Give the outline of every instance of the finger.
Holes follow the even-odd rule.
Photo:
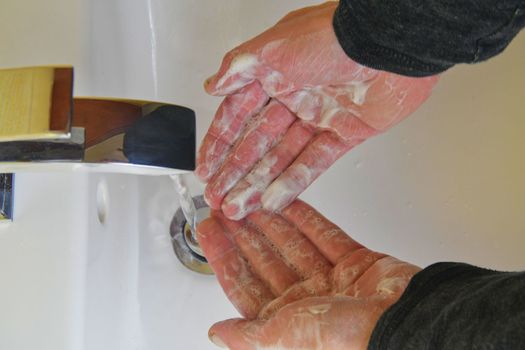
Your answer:
[[[204,86],[207,93],[217,96],[218,95],[222,96],[234,93],[243,87],[253,82],[259,68],[261,66],[256,56],[250,53],[242,52],[242,48],[236,48],[226,54],[217,73],[206,80]]]
[[[288,289],[285,293],[263,307],[259,313],[258,318],[263,319],[270,319],[274,314],[285,306],[293,302],[305,299],[305,298],[323,296],[329,295],[331,290],[331,286],[325,274],[317,274],[311,278],[295,285]]]
[[[366,248],[362,248],[350,253],[344,258],[334,267],[332,275],[332,281],[335,291],[344,294],[356,281],[364,273],[378,260],[386,256],[385,254],[374,252]]]
[[[222,226],[217,220],[211,218],[202,222],[197,229],[199,243],[204,253],[220,284],[228,298],[241,314],[248,319],[252,319],[256,317],[262,307],[274,298],[273,294],[264,282],[252,273],[247,261],[241,256],[235,246],[227,237]]]
[[[197,166],[195,173],[201,180],[206,181],[215,173],[231,148],[238,138],[245,126],[247,121],[257,114],[267,102],[269,98],[263,90],[259,83],[255,82],[242,89],[237,93],[226,97],[219,107],[215,117],[200,147],[197,159]]]
[[[254,320],[256,321],[250,321],[242,319],[230,319],[214,324],[210,329],[208,335],[211,341],[216,345],[223,348],[248,350],[252,349],[254,350],[258,348],[260,330],[264,324],[264,321]]]
[[[212,339],[221,339],[221,343],[232,349],[331,349],[365,349],[370,335],[376,322],[384,311],[384,307],[371,306],[369,301],[365,299],[357,299],[346,296],[322,296],[324,297],[307,298],[288,305],[280,310],[267,321],[248,321],[236,319],[217,323],[210,329],[209,334]]]
[[[356,140],[352,143],[345,143],[337,136],[331,132],[324,132],[317,136],[312,141],[286,171],[281,175],[267,188],[262,197],[262,207],[273,212],[281,209],[288,205],[337,160],[343,155],[360,142]]]
[[[332,268],[330,263],[316,248],[311,241],[300,232],[295,225],[291,224],[279,215],[260,210],[252,214],[247,218],[250,222],[254,223],[286,260],[303,279],[307,279],[316,274],[323,274],[327,275]]]
[[[312,126],[301,121],[295,121],[278,144],[266,154],[262,160],[254,167],[246,177],[241,180],[227,195],[224,200],[222,207],[223,213],[229,218],[235,220],[240,220],[250,213],[254,212],[262,206],[260,201],[263,193],[273,180],[279,176],[297,157],[314,136],[315,130]]]
[[[213,209],[220,209],[223,198],[234,187],[237,182],[249,172],[252,168],[284,134],[293,122],[295,120],[295,116],[281,104],[273,99],[261,112],[253,122],[253,124],[248,126],[244,134],[237,144],[232,150],[217,174],[211,179],[206,188],[204,195],[207,202]]]
[[[370,301],[357,299],[346,296],[323,296],[303,299],[287,305],[282,308],[264,323],[260,323],[254,337],[249,337],[252,343],[257,343],[258,348],[273,349],[365,349],[369,336],[383,309],[371,305]]]
[[[299,277],[284,261],[257,230],[243,221],[232,221],[227,219],[219,212],[212,213],[223,225],[230,234],[245,258],[249,263],[251,268],[258,277],[268,285],[274,295],[278,296],[295,283],[299,281]]]
[[[363,247],[361,245],[349,237],[344,231],[327,219],[313,208],[300,200],[296,200],[282,211],[283,217],[297,226],[298,229],[305,234],[321,253],[334,265],[335,265],[348,254]]]

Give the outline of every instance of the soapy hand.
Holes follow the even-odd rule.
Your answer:
[[[417,109],[430,95],[438,77],[412,78],[367,68],[349,59],[339,45],[332,27],[332,18],[338,2],[328,2],[321,5],[293,11],[267,31],[234,49],[225,56],[218,73],[206,82],[205,88],[211,95],[226,96],[219,108],[199,151],[196,174],[208,184],[204,196],[212,208],[221,209],[230,219],[240,219],[261,207],[273,211],[280,209],[289,204],[321,174],[350,149],[372,136],[388,129]]]
[[[261,210],[252,213],[244,221],[230,221],[219,211],[213,212],[212,218],[203,221],[197,228],[199,242],[225,293],[244,318],[226,320],[213,325],[209,331],[210,339],[218,345],[234,349],[366,349],[372,331],[382,313],[400,297],[412,276],[419,271],[418,267],[370,250],[356,242],[306,203],[296,200],[282,211],[281,215]]]

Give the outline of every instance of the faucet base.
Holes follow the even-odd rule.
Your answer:
[[[179,208],[175,214],[170,227],[170,234],[172,238],[172,243],[175,254],[184,266],[191,270],[201,274],[212,275],[214,274],[205,257],[202,255],[202,251],[193,235],[181,209]],[[209,208],[202,195],[193,198],[197,212],[197,222],[205,218],[209,215]]]

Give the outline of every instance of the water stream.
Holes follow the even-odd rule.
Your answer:
[[[179,200],[181,209],[183,213],[190,228],[193,237],[196,238],[197,211],[192,197],[188,187],[184,182],[183,175],[178,174],[176,175],[170,175],[174,183],[175,188],[179,196]]]

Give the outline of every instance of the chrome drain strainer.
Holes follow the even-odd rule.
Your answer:
[[[175,214],[170,226],[170,234],[172,238],[172,243],[175,254],[184,266],[193,271],[203,274],[212,275],[213,272],[206,260],[196,238],[193,235],[181,209],[179,208]],[[197,222],[200,222],[209,216],[210,210],[208,206],[205,202],[203,196],[192,197],[197,211]]]

